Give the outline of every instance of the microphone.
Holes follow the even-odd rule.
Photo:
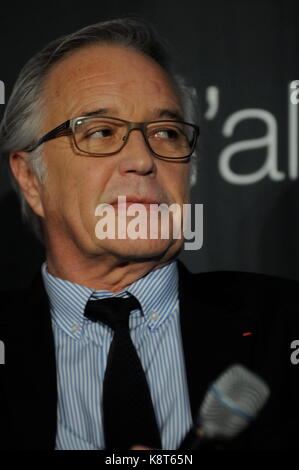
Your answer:
[[[258,376],[240,364],[235,364],[227,369],[209,388],[201,405],[198,416],[194,425],[183,441],[179,449],[182,450],[194,450],[215,448],[215,444],[232,439],[247,427],[256,417],[268,399],[270,392],[268,385]]]

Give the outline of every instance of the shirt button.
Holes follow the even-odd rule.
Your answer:
[[[73,325],[72,330],[73,334],[74,333],[78,330],[79,325]]]
[[[151,311],[150,316],[151,314],[151,319],[152,321],[156,321],[158,319],[159,315],[159,313],[155,311]]]

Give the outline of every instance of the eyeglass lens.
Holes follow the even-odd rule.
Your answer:
[[[119,151],[122,147],[129,131],[129,125],[121,120],[105,118],[86,118],[78,120],[75,124],[75,130],[74,134],[77,147],[82,151],[94,154],[107,154]],[[190,125],[169,120],[169,121],[150,123],[146,125],[146,139],[148,144],[153,152],[162,156],[176,158],[181,158],[190,154],[192,150],[192,145],[194,138],[194,128]]]

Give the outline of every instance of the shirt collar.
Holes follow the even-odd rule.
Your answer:
[[[145,276],[139,279],[126,288],[127,291],[135,296],[139,301],[142,307],[143,312],[149,327],[152,329],[158,328],[174,310],[178,309],[178,271],[176,261],[174,261],[162,267],[152,271]]]
[[[43,263],[41,270],[46,290],[50,300],[52,318],[56,325],[69,335],[75,339],[80,339],[82,332],[84,322],[89,320],[84,317],[84,312],[87,301],[91,298],[97,299],[118,296],[123,297],[129,293],[134,295],[140,302],[145,321],[150,329],[154,330],[159,327],[167,318],[171,314],[175,312],[178,308],[178,272],[176,260],[168,264],[151,272],[139,279],[116,294],[106,290],[96,290],[53,276],[48,272],[46,263]]]

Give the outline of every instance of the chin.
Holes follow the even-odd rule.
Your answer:
[[[107,246],[107,251],[109,251],[115,255],[127,260],[156,259],[162,259],[172,257],[174,253],[180,251],[181,243],[178,245],[178,240],[147,240],[137,239],[135,240],[114,240],[114,244],[110,239],[109,247]]]

